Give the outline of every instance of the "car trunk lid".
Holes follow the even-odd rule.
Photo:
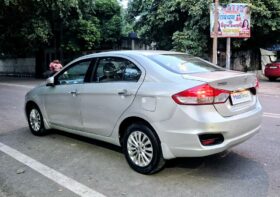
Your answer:
[[[230,96],[225,103],[214,104],[215,108],[219,114],[225,117],[233,116],[239,114],[244,113],[251,110],[255,108],[257,99],[256,94],[256,85],[257,79],[255,75],[251,74],[233,71],[218,71],[214,72],[196,73],[188,74],[184,74],[182,78],[202,81],[209,84],[213,88],[222,90],[226,90],[230,92]]]

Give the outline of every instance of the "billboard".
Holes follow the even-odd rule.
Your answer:
[[[250,8],[248,4],[240,3],[230,3],[232,4],[223,5],[219,5],[218,10],[219,14],[218,19],[218,37],[223,37],[244,38],[248,38],[251,36],[250,19]],[[210,7],[210,32],[212,38],[214,34],[214,18],[215,4],[213,3]]]

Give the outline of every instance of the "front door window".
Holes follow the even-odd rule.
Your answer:
[[[79,84],[84,83],[85,76],[89,67],[91,60],[88,60],[84,61],[76,63],[72,66],[61,73],[57,78],[57,83],[58,85],[69,84]]]

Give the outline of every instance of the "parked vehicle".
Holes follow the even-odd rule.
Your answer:
[[[85,136],[121,146],[129,166],[141,174],[152,174],[162,169],[166,160],[178,157],[200,157],[215,154],[223,151],[246,140],[252,136],[260,129],[262,112],[262,108],[257,97],[257,87],[258,83],[256,75],[226,70],[202,59],[182,53],[166,51],[116,51],[88,55],[78,58],[67,65],[53,77],[48,78],[46,84],[39,86],[27,93],[25,100],[25,110],[31,132],[35,135],[45,135],[49,129],[57,129]]]
[[[265,66],[265,75],[270,81],[274,81],[278,78],[280,77],[280,59],[279,59],[274,62],[270,63]]]

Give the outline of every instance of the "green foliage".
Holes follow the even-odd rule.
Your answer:
[[[104,24],[102,28],[103,40],[106,43],[116,43],[120,38],[122,26],[122,20],[120,16],[116,16],[116,15],[114,16],[105,22],[102,24]]]
[[[98,28],[98,21],[97,19],[93,20],[88,20],[78,19],[80,20],[76,20],[69,24],[68,28],[69,32],[65,32],[65,38],[63,41],[62,47],[68,51],[74,51],[74,52],[82,50],[90,50],[96,47],[100,40],[100,32]],[[75,37],[71,36],[75,35]]]
[[[27,38],[29,42],[29,46],[32,47],[32,45],[37,43],[38,42],[47,43],[50,35],[50,28],[49,24],[46,20],[40,19],[42,20],[31,19],[31,20],[26,22],[25,26],[22,27],[20,32],[19,33],[20,37],[25,37]]]
[[[91,50],[104,46],[111,48],[117,43],[121,35],[122,26],[121,17],[121,8],[116,0],[55,0],[0,0],[0,52],[11,54],[23,54],[43,48],[49,47],[57,49],[63,49],[69,51],[76,51]]]
[[[248,40],[248,44],[253,45],[256,43],[259,46],[272,45],[270,44],[280,43],[280,1],[278,0],[254,0],[251,5],[252,13],[252,27],[253,25],[252,32],[252,38]]]
[[[190,30],[185,29],[181,32],[178,32],[178,31],[174,33],[172,38],[173,42],[174,49],[177,51],[186,52],[190,54],[196,55],[200,55],[203,54],[207,48],[207,36],[203,34],[202,35],[198,29],[194,29]]]
[[[122,27],[121,31],[121,35],[124,37],[128,36],[129,33],[135,30],[133,30],[133,25],[131,21],[129,21],[128,17],[128,13],[127,9],[122,9],[121,12],[121,27]]]
[[[208,38],[205,34],[209,28],[209,19],[205,16],[209,14],[208,6],[210,1],[200,0],[173,0],[167,1],[159,0],[155,1],[149,0],[132,0],[128,7],[128,17],[132,22],[134,17],[140,16],[137,22],[134,19],[134,27],[142,38],[148,43],[152,41],[157,42],[157,47],[160,49],[165,49],[167,50],[174,49],[182,51],[187,51],[191,53],[198,54],[204,52],[208,49],[207,46]],[[203,32],[203,36],[199,34]]]
[[[96,9],[95,11],[98,16],[102,16],[103,19],[107,19],[107,20],[113,17],[116,13],[120,14],[120,9],[121,9],[117,1],[115,0],[97,0],[95,1]]]
[[[127,17],[130,22],[141,37],[143,39],[149,44],[153,41],[157,42],[158,49],[173,49],[181,51],[187,51],[192,54],[197,55],[201,55],[207,53],[211,50],[210,28],[209,9],[209,5],[214,1],[210,0],[171,0],[167,1],[161,0],[131,0],[129,3]],[[239,49],[265,47],[276,43],[280,43],[280,0],[240,0],[239,3],[249,3],[251,10],[251,18],[252,36],[249,40],[239,39],[233,39],[233,49]],[[220,0],[220,3],[228,3],[230,0]]]
[[[210,48],[208,44],[209,40],[209,34],[210,36],[209,29],[210,29],[209,24],[209,5],[212,1],[198,0],[200,1],[189,0],[180,2],[179,6],[185,13],[183,14],[187,15],[187,19],[184,24],[184,28],[180,31],[176,31],[173,35],[172,39],[173,41],[173,48],[182,51],[186,51],[191,54],[196,55],[200,55],[207,52]],[[181,45],[180,49],[177,47]]]

